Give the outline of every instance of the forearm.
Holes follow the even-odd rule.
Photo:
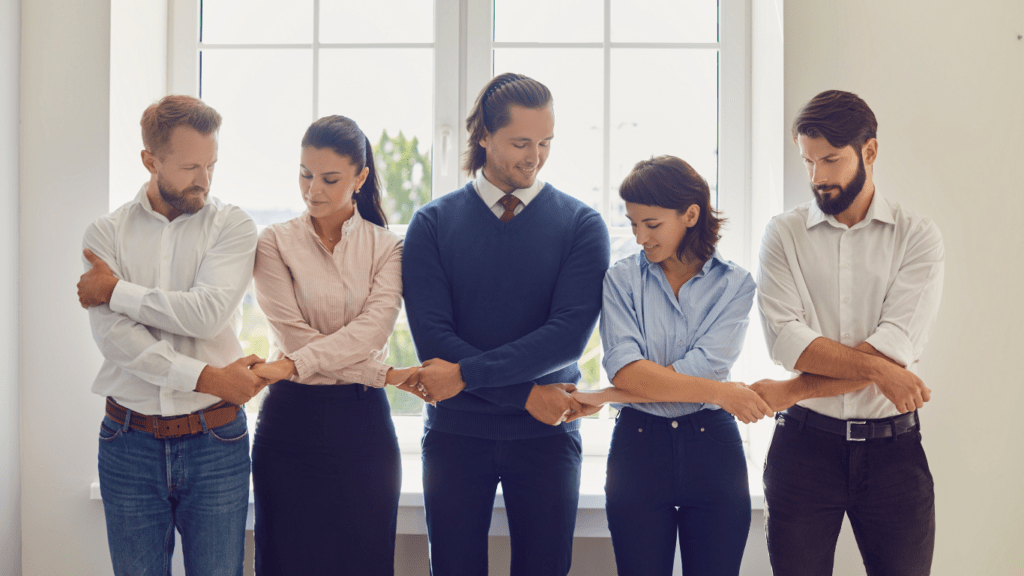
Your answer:
[[[872,384],[873,380],[865,378],[838,378],[823,376],[813,373],[806,372],[791,380],[790,391],[794,396],[794,402],[815,398],[829,397],[857,391]],[[895,364],[892,360],[877,351],[869,343],[865,342],[850,350],[861,356],[866,355],[874,359],[885,361]],[[802,361],[805,356],[800,356]]]
[[[671,369],[647,360],[637,360],[620,369],[612,379],[613,385],[622,391],[645,398],[652,402],[672,402],[715,403],[720,391],[720,382],[678,373]]]
[[[802,353],[796,363],[795,368],[802,373],[828,377],[834,379],[871,382],[877,381],[887,361],[884,357],[877,356],[866,350],[875,351],[870,345],[862,344],[854,349],[824,337],[818,337]]]

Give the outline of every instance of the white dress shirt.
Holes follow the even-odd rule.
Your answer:
[[[478,194],[495,215],[500,218],[505,213],[505,208],[499,201],[505,196],[504,192],[487,180],[481,171],[479,176],[474,182],[474,187]],[[527,204],[534,199],[544,186],[544,182],[539,179],[535,179],[533,184],[528,188],[515,190],[511,193],[521,201],[515,208],[513,212],[514,216],[520,214]]]
[[[824,214],[813,201],[776,217],[767,225],[762,244],[758,280],[758,305],[769,352],[774,361],[792,372],[802,352],[818,337],[825,337],[852,348],[866,341],[883,354],[915,373],[935,321],[941,296],[944,267],[944,252],[941,234],[933,221],[881,196],[876,190],[865,218],[851,228]],[[900,413],[874,383],[860,390],[836,396],[803,401],[798,404],[825,415],[841,419],[889,418]]]
[[[93,336],[105,360],[91,388],[97,394],[111,397],[120,404],[140,414],[168,416],[194,412],[221,401],[215,396],[194,392],[199,375],[206,366],[224,367],[244,354],[238,339],[242,319],[240,304],[252,275],[257,236],[255,222],[241,209],[208,196],[205,207],[194,214],[184,214],[171,221],[153,210],[144,185],[135,199],[95,221],[85,232],[83,245],[105,261],[119,279],[109,303],[89,308]],[[92,266],[84,259],[86,271]]]

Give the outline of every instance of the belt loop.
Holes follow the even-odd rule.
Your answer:
[[[897,428],[896,423],[896,417],[889,418],[889,425],[891,430],[892,438],[892,442],[896,442],[898,438]]]
[[[357,399],[362,400],[366,394],[367,386],[363,384],[355,384],[356,390],[356,395]]]
[[[696,416],[700,411],[684,416],[690,422],[693,434],[696,436],[700,434],[700,426],[698,425]]]
[[[123,425],[122,426],[122,432],[129,433],[132,414],[132,410],[124,406],[126,412]]]
[[[809,411],[802,408],[796,412],[799,414],[798,422],[799,420],[799,425],[797,429],[798,432],[802,432],[804,430],[805,424]]]
[[[199,413],[199,418],[202,428],[202,433],[207,435],[208,429],[207,424],[205,418],[205,411],[200,410]]]

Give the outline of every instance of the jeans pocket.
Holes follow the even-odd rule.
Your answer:
[[[114,440],[120,436],[122,431],[122,425],[115,422],[109,416],[105,416],[101,424],[99,435],[99,441],[109,442]]]
[[[649,434],[651,431],[645,431],[637,425],[632,425],[626,424],[620,420],[616,422],[613,431],[609,449],[609,453],[629,450],[644,434]]]
[[[248,435],[248,430],[247,421],[244,412],[240,411],[236,418],[232,422],[216,428],[209,429],[210,435],[217,440],[224,443],[233,443],[245,439]]]

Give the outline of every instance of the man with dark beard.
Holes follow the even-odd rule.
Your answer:
[[[878,153],[877,121],[864,100],[849,92],[825,91],[806,103],[793,124],[793,135],[806,167],[815,200],[774,218],[766,228],[760,258],[758,303],[770,356],[798,376],[784,382],[765,380],[751,385],[779,415],[764,472],[766,525],[770,557],[775,575],[831,575],[837,538],[844,518],[848,515],[869,574],[916,575],[929,574],[934,544],[935,523],[933,482],[922,446],[918,412],[931,393],[915,372],[936,318],[942,288],[944,249],[936,223],[880,195],[871,176]]]
[[[248,369],[261,360],[255,356],[244,357],[237,336],[241,323],[240,304],[252,274],[257,236],[254,221],[240,209],[208,197],[218,146],[219,114],[200,100],[185,96],[168,96],[148,108],[142,116],[143,164],[152,175],[133,201],[98,219],[87,229],[84,240],[86,269],[78,285],[79,304],[88,309],[94,338],[105,360],[91,390],[106,398],[106,414],[99,431],[99,478],[114,574],[166,574],[174,544],[173,530],[180,531],[186,569],[190,575],[242,575],[245,525],[248,506],[250,464],[246,418],[241,406],[266,384]]]

